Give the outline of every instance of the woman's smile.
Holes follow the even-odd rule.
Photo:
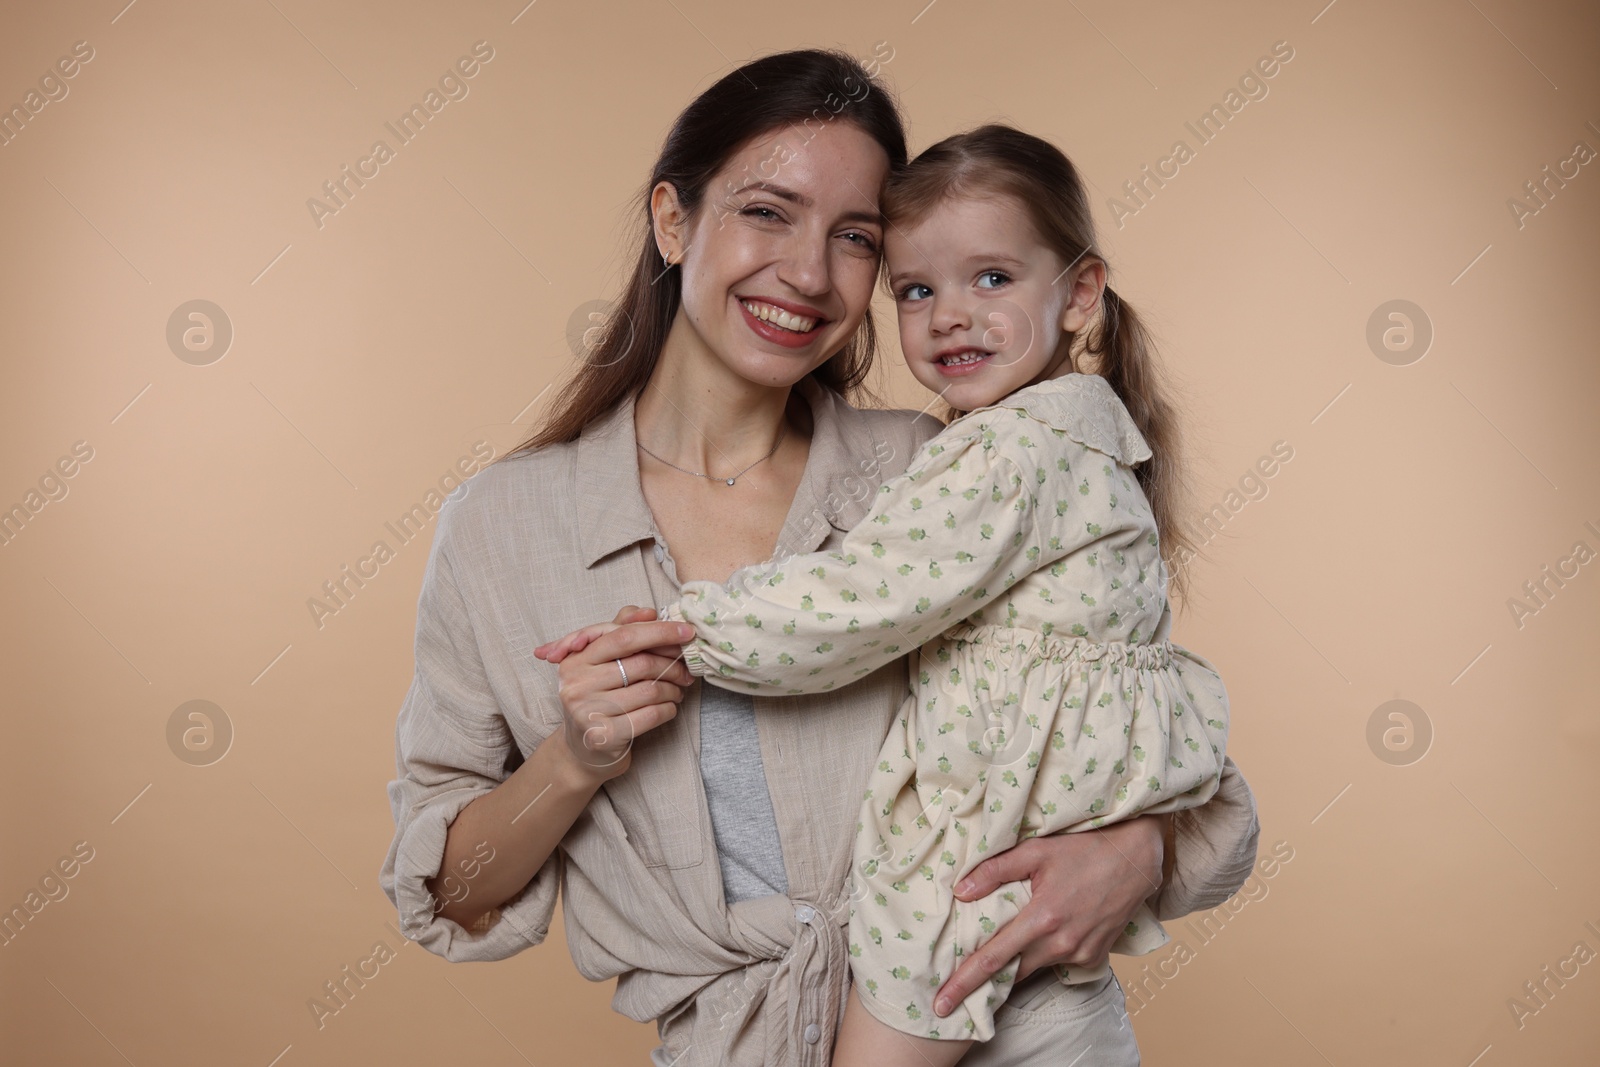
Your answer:
[[[788,302],[779,302],[771,298],[741,297],[737,299],[746,323],[753,332],[762,338],[785,347],[800,348],[810,345],[821,336],[821,330],[830,322],[817,309]]]

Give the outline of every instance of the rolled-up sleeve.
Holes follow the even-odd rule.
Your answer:
[[[1231,758],[1225,758],[1217,792],[1203,805],[1174,813],[1174,868],[1160,890],[1146,901],[1160,920],[1172,919],[1221,905],[1243,887],[1256,861],[1259,833],[1256,804],[1248,783]]]
[[[438,530],[418,601],[414,677],[398,715],[396,730],[396,777],[387,787],[396,830],[380,874],[380,886],[398,910],[402,934],[450,961],[499,960],[545,940],[552,917],[561,878],[562,852],[556,850],[522,891],[479,919],[470,929],[438,914],[436,902],[425,883],[440,872],[449,826],[463,808],[504,781],[515,741],[490,686],[471,610],[457,585],[444,530]],[[470,898],[472,882],[463,878]]]

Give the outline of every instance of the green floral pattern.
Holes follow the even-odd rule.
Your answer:
[[[1131,417],[1102,377],[1072,374],[1022,389],[996,405],[969,412],[927,443],[903,474],[882,484],[866,519],[845,535],[840,549],[791,557],[740,570],[726,585],[690,581],[662,616],[694,623],[698,636],[683,647],[690,669],[728,687],[769,695],[819,692],[848,684],[900,656],[911,654],[912,687],[869,775],[857,828],[849,938],[852,966],[873,1013],[904,1032],[933,1037],[989,1039],[1021,957],[1014,958],[944,1019],[932,1012],[932,996],[956,966],[1028,903],[1028,881],[1007,882],[977,902],[955,901],[952,885],[982,860],[1034,835],[1086,830],[1141,814],[1197,807],[1215,792],[1222,769],[1228,718],[1226,691],[1212,664],[1170,641],[1171,618],[1153,516],[1132,468],[1151,454]],[[1143,905],[1112,950],[1142,955],[1169,941],[1154,915]],[[1057,968],[1062,981],[1085,981],[1105,973]]]

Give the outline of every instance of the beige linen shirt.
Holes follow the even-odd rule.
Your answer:
[[[753,698],[761,752],[779,832],[789,892],[727,904],[699,769],[699,681],[689,688],[674,719],[636,739],[629,771],[603,784],[527,887],[468,929],[437,914],[424,882],[439,872],[448,826],[465,806],[500,782],[562,722],[556,668],[531,654],[536,645],[615,614],[624,603],[665,607],[680,592],[639,483],[631,396],[585,428],[579,439],[489,465],[440,514],[419,598],[413,682],[397,716],[397,778],[387,786],[396,831],[379,877],[408,937],[450,961],[502,959],[545,940],[560,888],[568,947],[580,973],[594,981],[617,978],[612,1008],[634,1020],[659,1022],[655,1062],[677,1065],[825,1065],[849,988],[847,882],[859,802],[867,776],[910,683],[903,657],[842,688],[805,696]],[[813,412],[813,433],[807,467],[777,544],[778,556],[838,547],[884,479],[900,472],[941,425],[911,412],[856,409],[807,378],[796,387]],[[1228,760],[1216,797],[1202,807],[1176,814],[1175,871],[1148,903],[1162,919],[1217,906],[1244,884],[1255,858],[1258,824],[1248,784]]]

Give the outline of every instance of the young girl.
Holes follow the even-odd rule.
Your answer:
[[[1048,142],[992,124],[931,147],[891,181],[885,199],[888,284],[897,303],[902,351],[915,378],[948,401],[955,417],[900,476],[881,484],[868,517],[846,536],[842,550],[802,555],[737,571],[725,586],[691,580],[660,617],[694,624],[699,635],[681,649],[691,671],[725,687],[769,693],[808,693],[843,686],[901,655],[914,654],[912,689],[884,744],[863,798],[850,891],[849,946],[855,987],[835,1045],[835,1065],[951,1064],[994,1033],[993,1015],[1018,977],[1019,955],[942,1018],[933,1009],[934,995],[962,958],[980,947],[1031,899],[1027,880],[1009,882],[975,902],[955,900],[952,887],[982,860],[1032,835],[1089,829],[1142,814],[1198,806],[1213,796],[1221,773],[1227,730],[1226,692],[1210,662],[1173,644],[1163,551],[1175,553],[1173,419],[1157,388],[1143,327],[1106,283],[1084,191],[1072,164]],[[1169,940],[1143,904],[1112,949],[1139,956]],[[607,627],[590,627],[558,642],[546,658],[557,660]],[[1065,983],[1102,980],[1109,967],[1055,969]],[[1098,374],[1079,373],[1074,356],[1094,355]]]

